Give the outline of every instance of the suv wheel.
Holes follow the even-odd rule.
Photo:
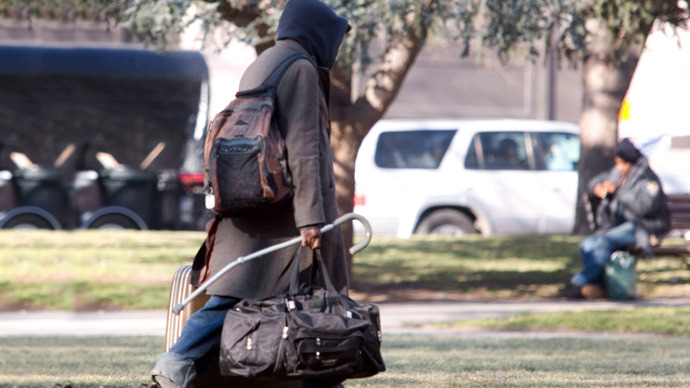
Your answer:
[[[479,232],[474,227],[472,221],[464,214],[455,210],[446,209],[433,212],[424,218],[417,228],[417,233],[422,234],[429,234],[455,236],[462,236],[468,234],[475,234]]]

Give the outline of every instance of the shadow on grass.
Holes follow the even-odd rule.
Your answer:
[[[545,294],[536,290],[541,287],[550,287],[549,293],[556,297],[555,290],[581,267],[578,246],[580,238],[567,236],[523,236],[519,237],[506,237],[451,239],[429,238],[406,240],[380,240],[355,259],[354,275],[356,291],[372,293],[398,292],[420,289],[443,292],[457,292],[464,293],[477,291],[499,293],[507,297],[523,297],[527,292]]]

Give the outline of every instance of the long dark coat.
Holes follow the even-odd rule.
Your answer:
[[[210,276],[229,263],[237,258],[298,236],[300,227],[319,225],[332,222],[338,216],[336,202],[332,152],[330,145],[330,130],[327,105],[324,90],[328,90],[328,85],[320,84],[318,72],[314,61],[300,59],[291,65],[284,75],[277,88],[277,104],[279,124],[286,133],[287,159],[294,186],[294,197],[291,203],[263,216],[225,218],[219,223],[211,255]],[[257,299],[283,294],[289,283],[289,264],[297,246],[294,246],[247,262],[234,268],[208,289],[208,294]],[[308,54],[297,42],[290,40],[279,40],[275,46],[262,53],[243,75],[240,84],[240,91],[258,87],[282,61],[294,53]],[[331,278],[338,289],[345,294],[348,289],[348,278],[342,233],[339,227],[322,235],[321,248]],[[311,277],[311,255],[304,254],[301,265],[303,280]]]

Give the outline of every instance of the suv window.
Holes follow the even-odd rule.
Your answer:
[[[379,136],[374,158],[377,166],[383,168],[433,169],[439,168],[440,163],[448,149],[456,130],[416,130],[412,131],[382,132]]]
[[[528,157],[525,145],[525,135],[521,132],[483,132],[475,135],[469,149],[465,159],[465,168],[470,169],[505,170],[530,170]]]
[[[539,145],[538,149],[540,149],[543,162],[538,163],[539,169],[553,171],[572,171],[576,170],[578,162],[580,158],[580,141],[577,135],[569,133],[545,133],[540,132],[537,135]]]

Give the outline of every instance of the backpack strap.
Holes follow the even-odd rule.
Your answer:
[[[302,58],[309,60],[306,56],[296,53],[289,57],[284,60],[269,76],[262,84],[270,87],[276,87],[282,77],[289,67],[291,65],[297,60]]]
[[[291,64],[292,65],[297,59],[308,59],[307,57],[299,53],[295,53],[284,60],[266,79],[261,85],[253,89],[243,91],[239,91],[236,93],[236,97],[240,97],[248,95],[253,95],[257,93],[269,91],[276,88],[280,80]]]

